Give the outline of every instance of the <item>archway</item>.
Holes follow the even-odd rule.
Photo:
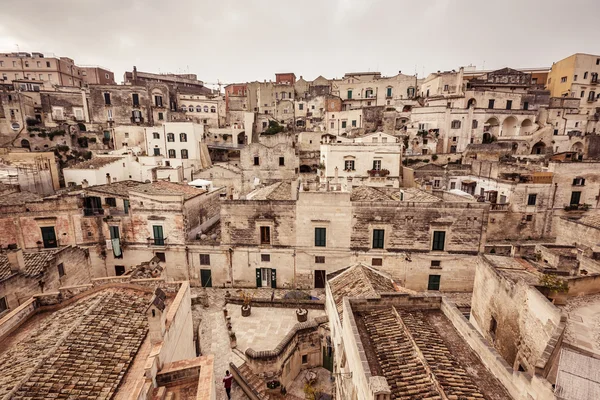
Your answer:
[[[311,166],[307,165],[301,165],[299,169],[300,173],[311,173],[312,171],[312,170]]]
[[[518,134],[518,123],[517,119],[513,116],[509,116],[503,121],[502,128],[501,136],[517,136]]]
[[[534,129],[533,122],[529,119],[525,119],[521,124],[520,135],[530,135],[533,133]]]
[[[240,145],[246,144],[246,140],[245,133],[244,131],[239,133],[238,132],[237,139],[237,143]]]
[[[477,103],[475,99],[474,98],[470,98],[472,99],[469,99],[467,105],[467,109],[470,108],[475,108]]]
[[[492,143],[495,141],[496,141],[496,137],[494,136],[489,132],[485,132],[483,133],[482,142],[483,144],[487,144]]]
[[[497,118],[495,117],[490,117],[484,124],[484,128],[483,130],[491,135],[491,136],[496,137],[498,136],[499,128],[499,122]]]
[[[26,148],[30,149],[30,142],[26,139],[22,139],[21,142],[21,146],[22,148]]]
[[[536,143],[532,148],[531,154],[544,154],[546,149],[546,146],[544,142],[540,141],[541,142]]]
[[[412,108],[412,106],[410,105],[405,105],[402,110],[402,112],[411,112]]]
[[[575,151],[579,154],[583,154],[584,148],[584,146],[582,142],[578,141],[579,142],[574,143],[571,148],[571,151]]]

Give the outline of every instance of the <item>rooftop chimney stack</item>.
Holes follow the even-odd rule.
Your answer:
[[[22,249],[17,248],[15,249],[9,249],[7,252],[7,256],[10,267],[12,273],[20,272],[25,270],[25,265],[23,253]]]

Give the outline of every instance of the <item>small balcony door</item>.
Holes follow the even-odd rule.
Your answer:
[[[42,238],[43,240],[44,248],[54,248],[58,247],[54,227],[41,227]]]

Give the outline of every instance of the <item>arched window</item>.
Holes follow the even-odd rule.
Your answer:
[[[171,158],[176,158],[176,151],[173,149],[169,149],[168,152],[168,157]]]
[[[181,105],[181,110],[182,112],[186,112],[187,110],[187,106],[185,105]]]
[[[194,106],[192,105],[190,105],[188,109],[188,112],[194,112]]]
[[[197,105],[199,106],[196,106],[196,112],[200,113],[202,110],[201,106]]]
[[[187,142],[187,134],[185,133],[180,133],[180,142]]]
[[[175,141],[174,134],[172,133],[168,133],[167,136],[167,141],[169,142],[173,142]]]
[[[182,149],[181,152],[181,158],[184,159],[188,159],[188,150],[186,149]]]
[[[208,106],[204,106],[204,112],[207,113],[209,112],[209,107]]]
[[[214,106],[212,106],[210,110],[211,113],[216,113],[216,107]]]

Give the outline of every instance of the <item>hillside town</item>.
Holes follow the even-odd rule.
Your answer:
[[[600,55],[574,53],[543,67],[480,69],[471,65],[425,74],[340,71],[340,77],[309,76],[284,71],[246,82],[208,84],[195,74],[145,72],[133,66],[119,78],[107,67],[79,65],[75,57],[23,51],[0,53],[0,399],[113,399],[392,400],[397,399],[600,400]]]

